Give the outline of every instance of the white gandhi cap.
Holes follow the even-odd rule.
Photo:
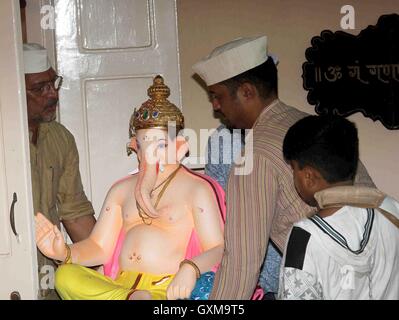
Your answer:
[[[205,81],[208,86],[224,81],[260,65],[267,61],[268,57],[267,50],[267,36],[258,36],[260,37],[243,38],[239,38],[214,49],[209,56],[200,61],[193,66],[193,70]]]
[[[51,65],[48,58],[47,50],[42,46],[38,44],[34,43],[23,44],[24,67],[24,73],[27,74],[44,72],[51,68]]]

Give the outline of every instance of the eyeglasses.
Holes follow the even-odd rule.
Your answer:
[[[63,78],[61,76],[57,76],[56,78],[50,81],[44,82],[42,82],[38,84],[32,88],[27,88],[27,92],[28,90],[36,95],[44,96],[48,94],[52,88],[56,91],[58,91],[61,87]]]

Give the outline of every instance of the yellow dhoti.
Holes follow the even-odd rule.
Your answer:
[[[65,264],[58,268],[55,275],[55,287],[62,299],[67,300],[124,300],[129,298],[131,294],[138,290],[145,290],[149,292],[153,300],[166,300],[166,290],[175,275],[154,275],[130,271],[122,271],[115,280],[103,275],[96,271],[79,265],[71,264]]]

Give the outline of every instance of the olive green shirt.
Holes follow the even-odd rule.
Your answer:
[[[40,124],[37,145],[30,143],[30,155],[33,199],[34,213],[41,212],[54,224],[60,227],[60,221],[73,219],[88,215],[93,215],[94,211],[91,203],[87,198],[84,192],[79,169],[79,157],[75,141],[73,135],[62,125],[54,121],[47,123]],[[47,278],[43,280],[43,271],[42,267],[45,265],[53,265],[51,260],[44,258],[39,252],[38,256],[39,268],[39,282],[47,281]],[[41,295],[46,296],[47,290],[41,290]],[[43,285],[39,283],[42,289]]]

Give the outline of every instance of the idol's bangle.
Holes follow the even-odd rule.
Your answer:
[[[192,266],[195,271],[196,275],[196,279],[199,279],[201,275],[200,269],[198,267],[193,261],[186,259],[182,261],[179,266],[179,270],[184,264],[190,264],[188,265]]]
[[[65,247],[67,251],[67,255],[64,261],[60,262],[62,261],[54,260],[54,262],[58,265],[68,264],[72,262],[71,255],[71,250],[70,246],[65,243]]]

